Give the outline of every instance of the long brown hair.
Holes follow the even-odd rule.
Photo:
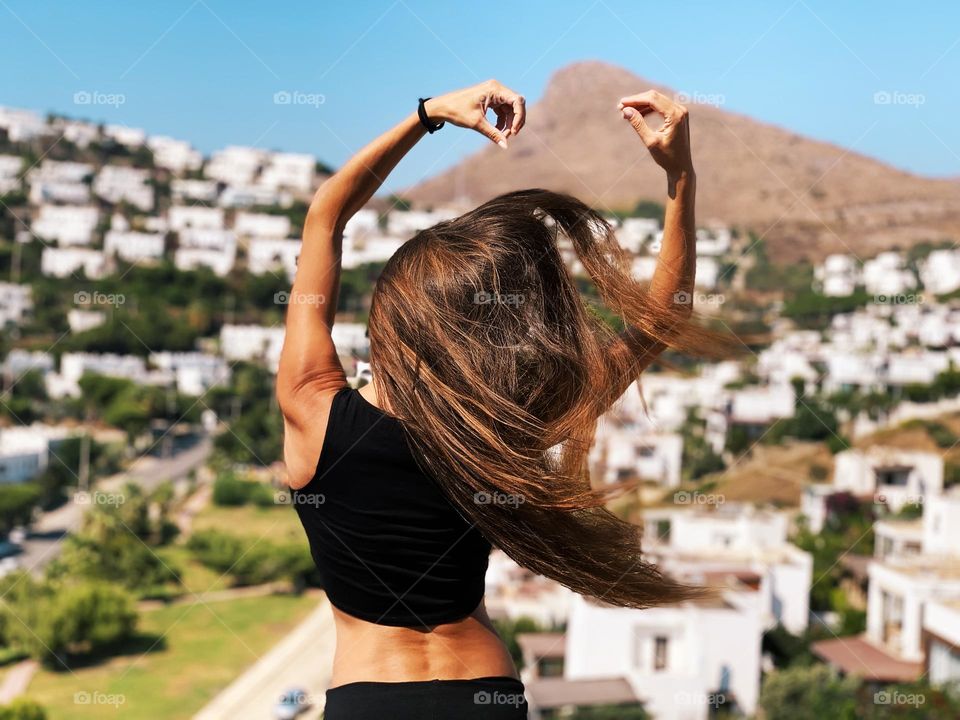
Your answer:
[[[492,543],[522,566],[577,591],[615,605],[642,607],[698,596],[701,590],[671,580],[641,557],[639,528],[616,517],[604,507],[612,492],[591,487],[585,462],[598,420],[625,384],[613,378],[637,378],[636,358],[622,350],[620,336],[586,305],[562,257],[562,243],[569,242],[607,307],[646,336],[675,349],[702,354],[716,338],[692,322],[683,303],[654,303],[644,287],[630,276],[630,260],[604,218],[571,196],[535,189],[502,195],[461,216],[420,232],[393,255],[376,284],[369,320],[373,377],[378,393],[404,425],[417,459],[456,505]]]

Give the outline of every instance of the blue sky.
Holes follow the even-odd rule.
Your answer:
[[[639,3],[634,0],[521,1],[512,4],[395,0],[352,2],[252,2],[245,0],[86,1],[0,0],[0,104],[117,122],[189,140],[206,153],[229,143],[313,153],[333,166],[415,106],[417,96],[443,92],[493,76],[536,101],[554,71],[576,60],[598,59],[621,65],[652,81],[686,92],[722,97],[725,108],[875,156],[906,170],[929,175],[960,176],[960,92],[960,3],[791,0],[736,2]],[[458,130],[441,132],[420,144],[389,181],[397,189],[448,166],[486,141]],[[77,92],[123,95],[123,105],[76,105]],[[276,92],[298,93],[304,104],[277,105]],[[891,104],[875,103],[877,92],[890,92]]]

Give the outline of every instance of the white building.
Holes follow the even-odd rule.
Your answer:
[[[906,504],[928,504],[931,499],[941,494],[943,489],[943,457],[936,453],[904,450],[880,446],[875,446],[865,450],[851,449],[838,453],[835,457],[833,487],[835,491],[846,491],[858,497],[873,497],[877,503],[886,505],[894,512],[898,512]]]
[[[180,353],[163,352],[150,354],[150,362],[159,369],[171,373],[175,376],[177,389],[181,394],[193,396],[203,395],[211,387],[228,384],[230,379],[230,370],[225,360],[220,357],[197,352],[188,352]]]
[[[677,576],[700,578],[704,584],[711,584],[710,580],[729,576],[754,579],[753,586],[756,591],[757,607],[764,630],[768,630],[780,624],[793,634],[802,634],[808,626],[809,596],[813,569],[812,556],[787,541],[791,518],[787,513],[770,509],[760,510],[748,505],[727,504],[711,507],[695,504],[696,494],[689,494],[688,503],[681,507],[646,510],[643,515],[645,552],[669,572]]]
[[[45,247],[41,256],[41,271],[44,275],[65,278],[82,271],[88,279],[98,279],[106,273],[106,258],[103,252],[87,248],[59,248]]]
[[[9,139],[13,142],[22,142],[38,136],[46,135],[50,131],[46,120],[37,113],[32,111],[4,107],[0,107],[0,128],[6,129]]]
[[[148,372],[145,360],[141,357],[129,355],[82,353],[66,353],[61,357],[59,373],[49,374],[46,378],[47,390],[51,397],[58,398],[67,396],[79,397],[81,393],[79,382],[85,373],[89,373],[127,379],[139,384],[165,384],[171,381],[169,374],[153,373]]]
[[[289,218],[283,215],[272,215],[261,213],[253,213],[240,211],[236,216],[233,229],[238,235],[282,239],[287,238],[291,230],[291,223]]]
[[[920,678],[925,662],[931,672],[931,683],[959,678],[956,646],[950,647],[950,639],[960,637],[960,619],[954,609],[960,595],[960,496],[954,492],[946,495],[929,496],[925,504],[922,519],[922,544],[920,548],[906,547],[901,553],[880,551],[881,557],[870,562],[868,570],[867,629],[863,636],[819,642],[814,645],[814,652],[843,672],[882,682],[908,681]],[[889,539],[889,532],[882,537]]]
[[[857,261],[852,255],[834,254],[826,257],[823,265],[817,266],[814,272],[815,282],[822,294],[827,296],[842,297],[853,295],[857,286],[861,282],[860,275],[860,269]]]
[[[681,465],[683,449],[683,438],[677,433],[652,432],[632,424],[619,426],[611,422],[600,422],[591,454],[591,461],[600,472],[601,479],[606,483],[614,483],[634,479],[653,481],[666,488],[678,487],[681,482]]]
[[[420,210],[413,210],[407,211],[393,210],[388,214],[387,226],[388,234],[406,239],[420,231],[431,227],[439,222],[457,217],[457,213],[451,209],[437,209],[432,211]]]
[[[109,124],[104,127],[104,135],[117,143],[132,149],[135,149],[144,145],[146,141],[146,133],[144,130],[117,124]]]
[[[296,191],[303,194],[309,193],[313,189],[316,160],[312,155],[287,153],[271,153],[259,179],[259,184],[275,189],[286,189]]]
[[[220,208],[191,205],[187,206],[173,206],[168,209],[168,223],[171,230],[179,232],[188,228],[201,229],[211,229],[215,230],[224,228],[224,211]]]
[[[653,239],[660,231],[660,220],[649,218],[625,218],[615,232],[620,245],[632,253],[641,253],[647,243]]]
[[[221,328],[220,341],[221,354],[229,361],[263,361],[270,369],[275,371],[278,364],[284,336],[284,328],[279,326],[271,327],[252,325],[234,325],[226,324]]]
[[[230,185],[245,185],[252,184],[260,169],[267,160],[268,153],[261,149],[236,146],[230,146],[213,153],[205,169],[205,176]]]
[[[150,136],[146,142],[153,154],[155,164],[178,174],[198,169],[203,165],[203,155],[194,149],[188,142],[165,136]]]
[[[219,194],[219,187],[216,181],[193,179],[174,179],[171,183],[171,195],[176,202],[193,201],[204,203],[215,203]]]
[[[150,174],[148,170],[116,165],[104,165],[97,174],[93,187],[93,191],[97,196],[110,203],[115,204],[125,202],[142,211],[147,212],[153,210],[155,199],[154,188],[149,184]]]
[[[652,717],[674,720],[706,720],[714,709],[735,706],[747,716],[755,712],[759,695],[762,628],[753,591],[741,586],[725,591],[717,601],[688,602],[644,610],[610,607],[576,595],[566,634],[564,680],[579,681],[625,678]]]
[[[731,391],[730,416],[731,422],[754,425],[766,425],[778,419],[794,417],[796,405],[796,392],[791,384],[761,386],[753,386]]]
[[[74,308],[69,311],[67,316],[68,322],[71,332],[76,333],[81,333],[93,329],[102,325],[106,322],[106,313],[102,311],[90,310],[85,310]]]
[[[9,193],[17,190],[20,186],[20,174],[23,163],[22,157],[10,155],[0,155],[0,195]]]
[[[899,253],[893,252],[884,252],[873,258],[864,262],[862,274],[863,283],[870,294],[887,299],[908,293],[916,289],[917,285],[917,280],[913,273],[906,268],[903,257]]]
[[[267,237],[259,238],[250,239],[247,251],[248,267],[249,272],[257,274],[284,272],[287,278],[292,281],[296,272],[298,259],[302,243],[298,240],[279,239]]]
[[[20,325],[25,321],[33,309],[32,290],[30,285],[22,285],[4,282],[0,282],[0,329],[9,324]]]
[[[49,459],[49,438],[35,427],[15,427],[0,429],[0,483],[8,484],[30,481],[46,469]]]
[[[44,204],[40,207],[38,216],[32,225],[32,230],[35,235],[47,240],[55,240],[60,246],[83,245],[88,245],[92,242],[94,233],[99,222],[99,209],[94,206],[65,206]]]
[[[147,260],[155,260],[163,257],[165,246],[165,238],[163,234],[131,231],[122,231],[112,230],[105,233],[104,246],[104,254],[113,255],[129,263],[135,263]]]

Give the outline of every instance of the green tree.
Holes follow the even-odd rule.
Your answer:
[[[813,665],[808,667],[799,666],[776,671],[766,676],[761,691],[759,703],[767,718],[771,720],[809,720],[813,718],[829,718],[833,720],[858,720],[856,697],[859,682],[855,679],[840,679],[826,665]]]

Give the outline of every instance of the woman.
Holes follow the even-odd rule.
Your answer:
[[[596,421],[665,347],[700,351],[709,336],[689,322],[695,263],[694,178],[686,109],[654,90],[621,99],[618,109],[666,173],[668,188],[663,242],[657,271],[646,289],[630,278],[630,263],[604,219],[572,197],[540,190],[511,193],[418,234],[395,253],[376,284],[369,321],[373,384],[350,390],[330,335],[336,310],[342,230],[414,144],[445,122],[478,131],[503,148],[525,127],[524,98],[494,80],[422,102],[418,110],[364,148],[319,188],[310,206],[286,321],[287,332],[276,385],[285,424],[285,458],[294,500],[334,610],[337,644],[326,719],[524,718],[527,710],[516,668],[488,618],[483,605],[484,573],[492,544],[529,569],[609,603],[639,608],[694,596],[698,591],[665,578],[641,558],[638,530],[603,509],[610,494],[592,489],[584,467]],[[617,335],[587,309],[562,260],[560,246],[569,241],[607,306],[623,317],[625,330]],[[654,131],[643,120],[651,112],[664,116],[663,126]],[[497,117],[495,126],[484,117],[491,108]]]

